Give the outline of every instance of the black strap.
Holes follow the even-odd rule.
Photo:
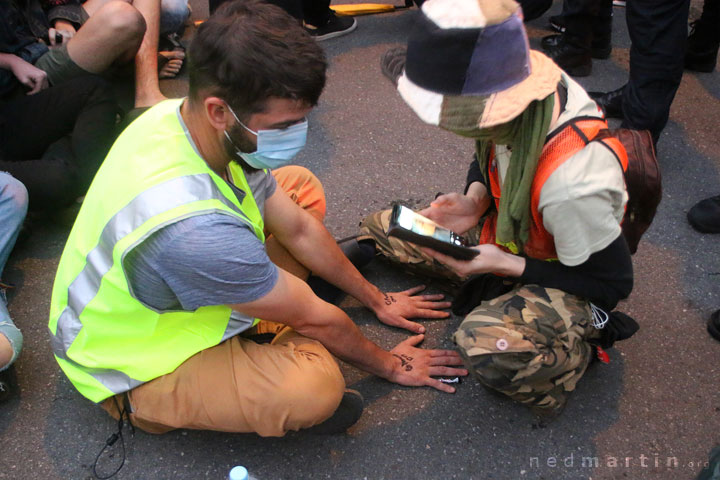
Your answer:
[[[126,423],[125,421],[126,417],[132,435],[134,435],[135,430],[129,417],[129,412],[131,411],[129,399],[126,391],[123,397],[123,408],[121,409],[116,395],[112,398],[119,413],[119,418],[117,424],[117,431],[110,436],[101,450],[98,454],[93,464],[93,473],[98,480],[106,480],[116,475],[123,468],[126,458],[126,451],[125,442],[123,434],[123,429]],[[97,466],[100,458],[104,452],[115,444],[119,439],[122,452],[121,461],[117,468],[109,474],[102,476],[97,471]]]

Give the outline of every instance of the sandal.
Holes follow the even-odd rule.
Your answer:
[[[177,33],[174,33],[161,37],[158,48],[158,75],[159,79],[166,79],[175,78],[182,73],[185,63],[184,61],[186,49]]]

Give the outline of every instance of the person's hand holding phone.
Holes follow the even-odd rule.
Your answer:
[[[462,278],[475,274],[486,273],[492,273],[512,277],[517,277],[521,276],[525,268],[525,258],[505,252],[495,245],[491,244],[484,244],[470,248],[480,251],[480,254],[470,260],[460,260],[425,247],[421,248],[421,250],[449,268]]]
[[[463,235],[469,230],[477,225],[481,217],[486,211],[490,201],[487,195],[487,191],[483,185],[479,183],[474,183],[468,191],[467,195],[456,193],[444,194],[439,196],[431,203],[429,207],[419,212],[422,215],[434,221],[438,224],[453,231],[459,235]]]

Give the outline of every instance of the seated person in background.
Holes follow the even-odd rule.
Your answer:
[[[366,281],[347,259],[322,224],[326,203],[320,182],[306,168],[285,166],[305,143],[308,115],[325,85],[326,67],[323,51],[293,18],[277,7],[257,0],[224,3],[198,30],[189,51],[189,98],[162,102],[141,115],[119,136],[92,183],[63,252],[53,290],[49,326],[54,354],[63,371],[80,393],[118,418],[127,413],[133,424],[149,432],[161,433],[178,427],[276,435],[324,423],[321,432],[342,432],[361,416],[362,398],[348,391],[334,355],[364,370],[403,385],[427,385],[450,393],[455,390],[432,376],[466,375],[456,351],[416,349],[423,335],[410,337],[388,352],[368,340],[342,310],[319,299],[304,281],[310,271],[354,296],[389,325],[406,326],[410,317],[445,318],[440,295],[413,296],[410,292],[384,293]],[[276,334],[269,345],[255,343],[253,336],[269,332]]]
[[[0,171],[0,277],[13,248],[27,211],[28,201],[27,193],[22,183],[6,173]],[[23,338],[21,331],[15,326],[10,317],[7,307],[6,289],[10,286],[0,281],[0,402],[6,400],[10,393],[10,383],[7,372],[22,350]]]
[[[0,171],[8,172],[23,183],[28,190],[33,210],[54,211],[70,206],[79,197],[85,194],[90,183],[115,138],[118,107],[111,89],[101,77],[87,75],[48,88],[41,71],[16,55],[0,53],[0,78],[5,88],[0,88]]]
[[[533,408],[539,415],[552,416],[560,411],[596,352],[590,342],[600,334],[593,324],[593,311],[610,310],[631,292],[633,281],[630,253],[620,227],[627,199],[622,166],[611,150],[598,142],[588,142],[600,129],[608,127],[599,110],[583,89],[543,54],[530,49],[517,4],[511,0],[427,0],[422,7],[424,15],[409,40],[405,67],[394,62],[399,93],[423,121],[476,141],[477,160],[472,163],[465,192],[442,195],[420,213],[474,241],[480,254],[471,261],[462,261],[386,236],[390,211],[374,213],[362,222],[362,234],[376,240],[382,254],[394,261],[455,280],[479,274],[461,291],[475,301],[465,307],[466,317],[453,337],[468,368],[483,384]],[[487,215],[482,227],[477,225],[483,215]]]
[[[16,55],[42,72],[33,71],[29,78],[34,84],[45,82],[55,85],[79,76],[106,72],[109,68],[135,60],[135,107],[150,106],[165,98],[160,91],[158,81],[157,52],[160,10],[160,0],[137,0],[132,4],[123,1],[91,0],[82,5],[72,4],[58,6],[46,12],[39,0],[27,0],[27,5],[21,5],[18,0],[10,0],[0,5],[0,52]],[[167,67],[174,72],[180,69],[183,52],[175,52]]]

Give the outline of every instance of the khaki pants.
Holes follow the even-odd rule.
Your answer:
[[[263,436],[282,436],[288,431],[311,427],[330,417],[341,401],[345,386],[345,382],[335,359],[319,342],[302,336],[288,327],[268,322],[261,322],[247,333],[277,333],[271,344],[258,344],[247,338],[237,336],[192,356],[171,373],[155,379],[128,392],[128,398],[131,409],[130,418],[134,425],[150,433],[163,433],[176,428],[204,429],[233,432],[255,432]],[[325,217],[325,200],[322,186],[312,173],[302,167],[290,166],[273,171],[279,186],[299,205],[321,221]],[[306,277],[307,272],[272,236],[266,242],[271,259],[278,265],[299,276]],[[120,415],[112,397],[101,404],[116,420]],[[119,405],[123,406],[124,394],[116,397]]]

